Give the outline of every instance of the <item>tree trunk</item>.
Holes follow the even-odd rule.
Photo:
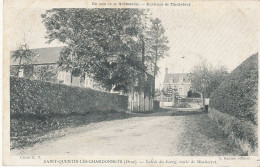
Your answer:
[[[204,94],[200,93],[202,102],[202,106],[204,109],[204,100],[203,95]]]
[[[156,44],[155,57],[155,61],[154,74],[154,79],[156,75],[156,73],[157,62],[158,54],[158,43],[159,33],[158,35],[159,31],[158,33],[159,29],[159,25],[157,23],[156,27],[157,25],[157,29],[155,30],[157,30],[156,35]]]
[[[141,40],[142,40],[142,62],[144,66],[144,60],[145,62],[144,58],[145,60],[145,44],[143,36]]]
[[[157,61],[157,51],[156,49],[156,54],[154,66],[154,79],[156,75],[156,71]]]
[[[73,73],[74,69],[72,68],[71,72],[70,85],[72,85],[73,81]]]

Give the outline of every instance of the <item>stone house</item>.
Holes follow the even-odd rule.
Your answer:
[[[103,89],[99,86],[85,74],[85,78],[81,78],[79,74],[76,70],[72,73],[69,71],[63,71],[59,69],[58,64],[59,57],[61,50],[62,52],[63,47],[52,47],[48,48],[31,49],[37,56],[33,57],[30,63],[22,62],[20,68],[18,76],[21,77],[25,77],[31,79],[42,80],[46,81],[74,86],[78,86],[85,87],[98,90],[102,90]],[[151,72],[143,69],[139,69],[138,76],[136,82],[136,84],[132,86],[131,91],[124,95],[128,96],[128,110],[137,112],[140,111],[149,111],[153,110],[153,106],[155,86],[155,80]],[[10,75],[17,75],[17,68],[19,65],[19,60],[15,61],[11,59],[10,68]],[[51,74],[46,77],[46,71]],[[121,94],[123,93],[117,92],[112,92],[115,93]],[[40,75],[35,75],[37,70],[37,74],[42,74]]]
[[[170,88],[177,90],[178,93],[181,98],[185,98],[190,90],[191,86],[191,82],[190,73],[168,73],[168,69],[166,67],[165,72],[165,74],[163,86],[163,90],[166,92],[168,87],[172,87]]]
[[[187,97],[188,93],[191,89],[191,81],[190,74],[188,73],[170,73],[168,72],[168,68],[166,68],[165,71],[165,75],[163,84],[163,88],[160,99],[160,105],[163,106],[174,106],[178,99],[185,98]]]
[[[22,60],[21,65],[18,75],[20,77],[25,77],[30,79],[43,80],[50,82],[54,82],[69,85],[86,87],[95,89],[95,83],[89,78],[87,74],[85,74],[85,78],[80,78],[78,74],[76,72],[72,73],[69,71],[63,71],[58,68],[58,62],[60,53],[63,47],[48,47],[50,48],[45,48],[31,49],[36,55],[36,56],[32,58],[30,63],[23,62]],[[10,75],[17,75],[17,68],[19,65],[19,60],[15,61],[11,58],[10,69]],[[49,76],[46,76],[48,74],[43,74],[49,72]],[[44,76],[39,76],[41,75],[45,75],[45,79]],[[37,72],[38,75],[36,75],[36,70]]]

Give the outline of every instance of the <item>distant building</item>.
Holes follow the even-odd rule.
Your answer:
[[[168,68],[165,69],[165,74],[163,86],[163,91],[166,92],[167,92],[167,89],[172,88],[172,89],[177,91],[178,95],[182,98],[188,97],[187,96],[189,91],[191,87],[191,82],[190,73],[168,73]]]
[[[160,96],[160,106],[174,106],[179,102],[181,98],[186,98],[188,95],[189,90],[190,92],[191,86],[191,81],[190,74],[188,73],[168,73],[168,68],[165,69],[165,74],[163,86],[163,89]]]

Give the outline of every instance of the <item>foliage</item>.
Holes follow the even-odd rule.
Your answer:
[[[115,89],[120,89],[127,90],[128,88],[123,85],[128,85],[135,80],[136,70],[140,68],[141,54],[140,42],[138,39],[138,35],[142,32],[143,24],[142,18],[144,15],[143,10],[131,9],[55,9],[46,11],[46,13],[42,15],[44,24],[47,29],[47,37],[51,43],[55,39],[68,45],[62,51],[59,63],[63,69],[68,70],[81,69],[83,73],[87,72],[97,83],[99,83],[108,90]]]
[[[36,54],[37,53],[35,53],[28,48],[30,47],[26,44],[22,45],[20,45],[18,49],[11,53],[11,58],[15,60],[13,61],[17,61],[18,60],[19,62],[17,70],[16,76],[18,76],[20,70],[20,66],[23,65],[29,64],[31,60]]]
[[[178,102],[180,103],[177,103],[173,106],[176,108],[191,108],[190,104],[188,103]]]
[[[190,98],[200,98],[200,94],[196,92],[194,92],[191,90],[189,90],[188,93],[187,97]]]
[[[191,81],[192,89],[197,92],[201,93],[203,96],[204,97],[209,98],[211,93],[222,83],[228,74],[227,69],[225,66],[221,66],[216,68],[213,68],[211,64],[210,66],[204,59],[200,64],[196,65],[192,70],[190,75],[191,77]]]
[[[257,110],[258,96],[258,53],[250,57],[237,67],[215,91],[211,96],[210,106],[222,112],[227,113],[233,116],[243,119],[249,120],[256,124],[257,122]]]
[[[12,77],[10,79],[10,110],[11,114],[20,113],[44,114],[59,113],[84,113],[96,111],[127,111],[128,101],[127,97],[94,90],[85,88],[75,87],[46,82],[35,80],[30,80],[22,78]]]
[[[34,65],[30,64],[26,65],[22,68],[24,68],[24,76],[25,78],[29,78],[29,79],[33,78],[34,69]]]
[[[57,75],[58,70],[56,65],[37,65],[36,67],[35,65],[33,72],[34,70],[34,78],[38,80],[46,81],[50,81],[54,80]]]
[[[48,42],[55,40],[57,40],[67,45],[61,53],[59,63],[62,69],[74,71],[80,69],[82,75],[86,73],[98,84],[110,91],[112,89],[116,91],[120,90],[127,92],[135,83],[138,78],[139,73],[146,70],[148,66],[147,64],[151,64],[153,54],[148,59],[148,51],[155,47],[152,42],[153,38],[146,42],[146,41],[152,33],[147,33],[149,28],[147,26],[149,21],[145,10],[141,9],[51,9],[42,14],[43,21],[47,30],[47,36]],[[161,42],[164,31],[161,27],[158,33],[161,39],[157,39],[157,47],[162,49]],[[162,53],[158,49],[158,60]],[[161,26],[161,23],[157,23]],[[146,49],[150,47],[151,49]]]
[[[168,55],[167,51],[169,50],[168,44],[168,40],[166,36],[165,35],[165,30],[161,22],[158,18],[154,18],[156,19],[151,19],[151,24],[150,29],[147,33],[146,47],[148,55],[146,57],[147,61],[147,65],[152,64],[153,66],[154,78],[158,72],[159,68],[157,64],[160,59],[163,58]]]
[[[17,76],[18,66],[10,66],[10,75],[13,76]]]
[[[258,143],[257,134],[257,125],[254,124],[250,121],[242,120],[238,119],[235,117],[228,114],[226,114],[217,110],[213,108],[212,107],[209,111],[209,117],[216,122],[221,129],[222,129],[224,134],[227,135],[229,140],[232,140],[229,142],[235,142],[246,154],[251,155],[255,153],[256,153]]]

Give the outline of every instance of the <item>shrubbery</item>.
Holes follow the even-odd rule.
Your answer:
[[[34,81],[26,79],[14,77],[10,77],[10,111],[11,115],[17,113],[47,114],[54,113],[62,114],[75,113],[85,113],[97,111],[126,111],[128,104],[128,98],[125,96],[117,95],[85,88],[74,87],[58,84],[39,81]]]
[[[234,70],[232,72],[221,84],[211,96],[210,99],[210,108],[209,115],[213,120],[217,122],[229,139],[238,145],[245,153],[245,155],[253,155],[257,153],[258,138],[257,137],[257,115],[258,109],[257,105],[258,101],[258,54],[254,54],[246,60]]]
[[[65,128],[78,126],[100,121],[118,119],[129,118],[128,114],[124,112],[115,112],[118,111],[126,111],[128,104],[128,98],[124,96],[97,91],[90,89],[70,86],[40,81],[34,81],[27,79],[14,77],[10,77],[10,130],[11,148],[20,148],[26,146],[30,146],[36,143],[48,140],[54,137],[59,137],[66,134],[61,132],[55,135],[49,132]]]
[[[258,86],[258,54],[254,54],[246,60],[234,70],[232,72],[227,78],[214,92],[210,98],[210,107],[218,110],[222,112],[227,113],[240,119],[248,120],[256,124],[257,122],[257,108]]]

